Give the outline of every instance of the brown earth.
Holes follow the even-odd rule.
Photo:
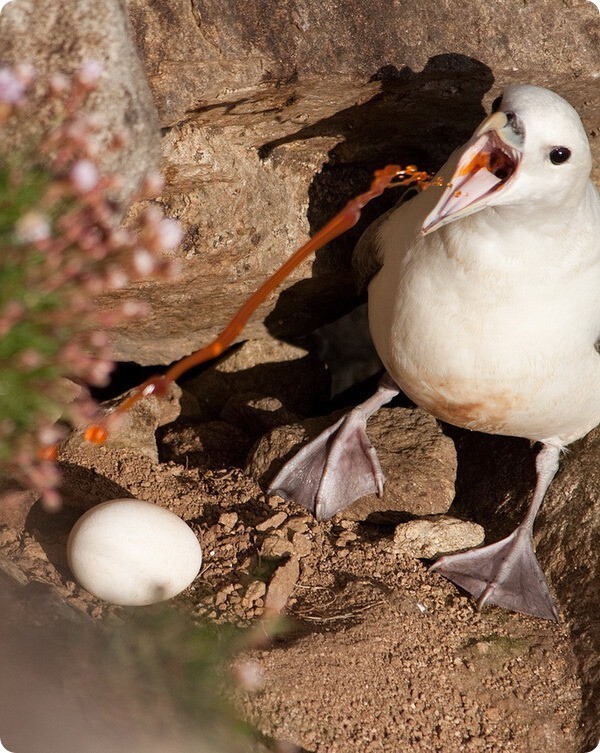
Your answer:
[[[158,430],[158,464],[148,451],[119,446],[96,448],[72,438],[61,451],[65,505],[62,513],[51,517],[36,504],[0,532],[0,551],[26,580],[50,584],[56,596],[100,622],[121,611],[98,601],[75,584],[66,564],[65,545],[69,529],[83,510],[105,499],[130,496],[157,502],[183,517],[199,535],[205,556],[201,572],[192,586],[173,602],[183,613],[220,624],[254,625],[283,609],[287,626],[282,636],[247,654],[255,690],[235,692],[238,707],[277,749],[314,753],[424,751],[507,751],[518,753],[580,753],[593,747],[594,724],[589,677],[582,676],[581,643],[576,640],[582,625],[566,610],[559,626],[492,608],[478,615],[469,599],[441,577],[428,573],[426,563],[407,554],[402,518],[384,518],[378,523],[343,518],[319,524],[304,510],[277,497],[267,499],[258,485],[241,470],[251,443],[279,422],[292,422],[294,414],[275,399],[243,399],[249,388],[247,375],[238,377],[217,416],[197,418],[199,409],[184,383],[187,409],[177,421]],[[502,439],[507,458],[516,461],[507,481],[516,500],[521,500],[532,480],[527,470],[532,456],[524,443]],[[467,489],[477,490],[482,478],[470,479],[462,436],[470,442],[479,435],[466,433],[454,438],[459,448],[459,499],[468,500]],[[474,463],[496,477],[487,453],[484,437]],[[159,421],[155,411],[145,411],[150,439]],[[509,510],[498,525],[487,526],[495,537],[512,515]],[[260,368],[254,365],[255,389],[261,386]],[[204,383],[223,384],[205,372]],[[226,365],[221,370],[232,378],[237,374]],[[172,399],[166,410],[173,415]],[[233,362],[245,363],[239,354]]]

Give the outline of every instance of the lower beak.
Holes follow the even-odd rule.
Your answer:
[[[502,112],[495,112],[484,121],[464,148],[450,181],[445,183],[446,189],[434,208],[427,216],[422,227],[422,234],[426,235],[455,220],[473,213],[491,203],[495,195],[507,185],[517,171],[522,155],[522,137],[511,129],[507,116]]]

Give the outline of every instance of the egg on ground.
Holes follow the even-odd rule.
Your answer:
[[[117,605],[134,606],[148,605],[172,598],[190,585],[199,572],[202,560],[201,547],[195,534],[183,520],[168,510],[150,502],[133,499],[116,499],[99,504],[88,511],[77,521],[70,534],[67,546],[68,562],[75,579],[94,596]]]

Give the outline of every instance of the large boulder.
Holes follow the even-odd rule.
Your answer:
[[[157,117],[142,64],[132,38],[130,22],[121,0],[72,0],[66,3],[61,0],[45,0],[41,3],[29,0],[7,3],[0,15],[0,64],[33,63],[42,82],[49,74],[59,72],[69,74],[76,70],[82,61],[92,59],[103,63],[105,70],[98,87],[85,105],[89,111],[99,113],[103,119],[99,138],[105,143],[109,143],[117,132],[127,130],[131,139],[120,151],[102,152],[100,158],[106,173],[118,172],[122,178],[121,198],[125,201],[131,196],[148,170],[155,169],[160,158],[160,136]],[[37,107],[34,119],[27,110],[16,128],[2,134],[2,150],[18,148],[36,140],[48,127],[53,115],[49,108]]]
[[[125,325],[115,334],[117,358],[146,364],[167,363],[198,348],[219,331],[242,301],[334,212],[367,184],[373,168],[388,162],[412,163],[434,171],[470,134],[499,88],[516,80],[550,86],[569,98],[581,113],[595,147],[600,107],[598,86],[600,15],[588,0],[543,1],[525,6],[515,0],[503,4],[446,2],[433,7],[428,0],[363,3],[353,0],[293,0],[282,5],[271,0],[250,0],[241,12],[215,0],[126,0],[74,0],[70,2],[21,0],[6,5],[0,19],[0,62],[32,61],[41,72],[72,69],[84,58],[100,58],[108,68],[101,87],[89,104],[107,118],[106,139],[124,124],[134,133],[130,145],[119,155],[109,155],[106,166],[121,170],[127,178],[123,197],[130,195],[141,174],[157,161],[159,124],[130,32],[142,57],[163,130],[162,149],[167,185],[160,200],[169,214],[181,220],[187,232],[179,253],[184,272],[177,281],[152,281],[106,297],[105,306],[132,295],[152,303],[154,313],[145,320]],[[262,337],[267,329],[279,338],[302,334],[348,310],[356,302],[348,262],[355,241],[366,224],[398,197],[391,193],[366,211],[361,225],[306,263],[262,306],[247,328],[249,336]],[[14,140],[28,138],[40,117],[24,122]]]

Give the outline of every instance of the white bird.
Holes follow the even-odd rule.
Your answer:
[[[517,529],[503,541],[469,552],[442,557],[432,568],[473,594],[479,601],[554,620],[559,615],[532,547],[533,522],[558,467],[561,450],[600,424],[600,196],[590,178],[592,159],[588,139],[577,112],[557,94],[534,85],[509,85],[468,143],[454,153],[438,174],[442,185],[424,191],[408,202],[401,203],[369,227],[357,245],[355,260],[359,276],[371,279],[368,289],[369,324],[374,344],[387,372],[375,394],[303,448],[275,477],[269,490],[300,502],[326,519],[365,494],[382,491],[384,480],[377,456],[365,433],[366,420],[400,390],[438,419],[461,427],[491,433],[525,437],[542,445],[536,460],[537,482],[527,515]]]

